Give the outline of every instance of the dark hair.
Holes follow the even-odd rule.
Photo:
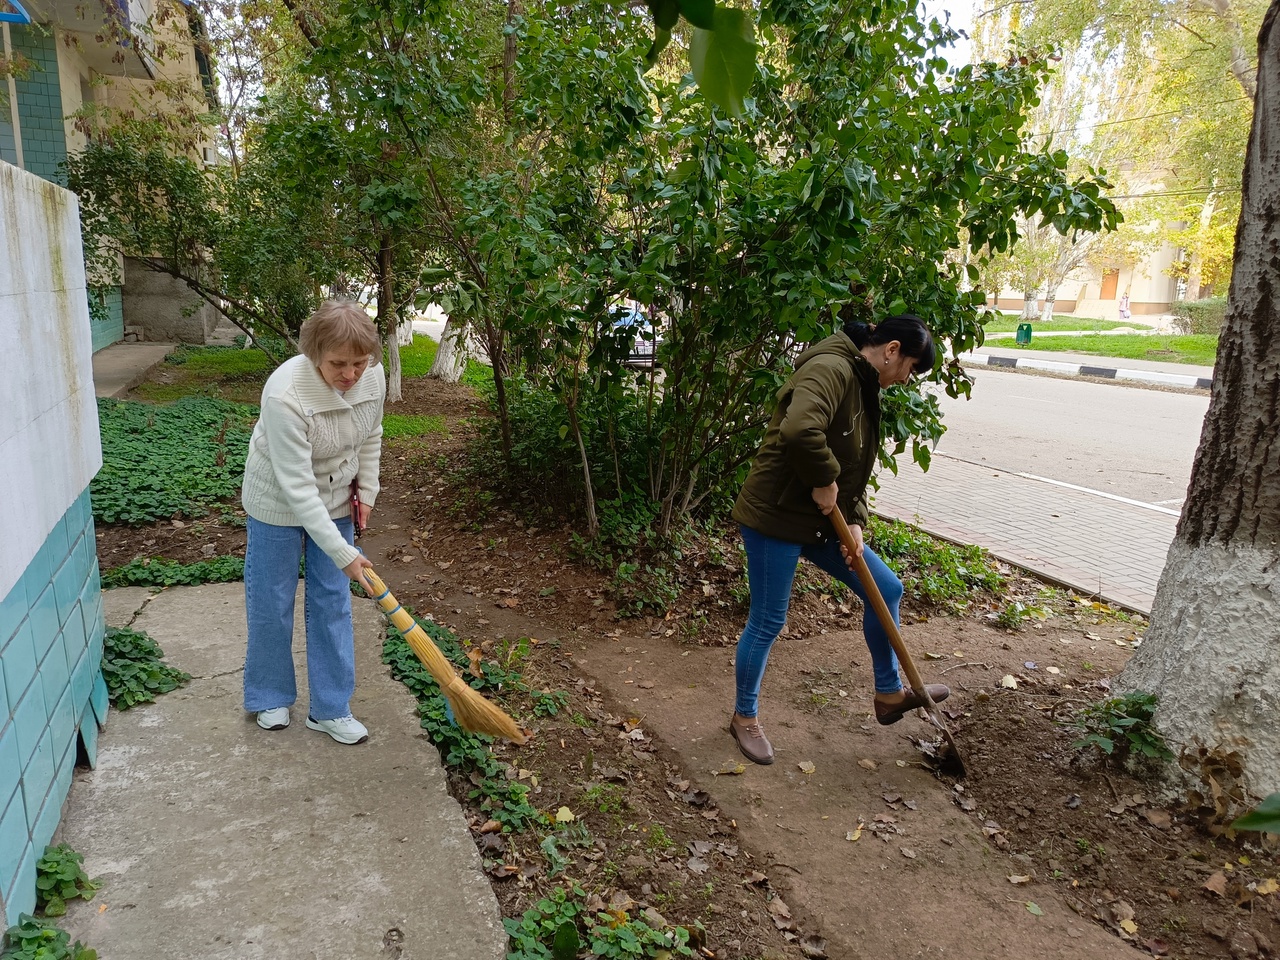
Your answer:
[[[844,324],[843,331],[859,349],[868,346],[878,346],[895,340],[900,342],[903,353],[915,360],[914,371],[917,375],[926,375],[933,369],[935,358],[935,351],[933,338],[923,319],[913,314],[902,314],[891,316],[872,326],[858,321],[851,321]]]

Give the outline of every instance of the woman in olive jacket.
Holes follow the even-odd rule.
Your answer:
[[[880,390],[929,372],[934,364],[933,338],[921,318],[900,314],[873,326],[855,322],[804,351],[797,360],[795,372],[779,392],[777,407],[731,516],[739,522],[746,549],[751,602],[749,618],[737,646],[735,711],[729,729],[744,755],[755,763],[772,764],[775,754],[758,721],[758,698],[770,648],[785,623],[795,571],[802,556],[852,588],[864,601],[863,631],[872,657],[875,681],[874,709],[880,724],[892,724],[925,701],[901,683],[897,660],[884,630],[867,602],[862,586],[848,566],[827,515],[837,505],[848,520],[853,536],[896,622],[903,586],[895,574],[862,541],[868,515],[866,491],[880,448]],[[930,685],[929,692],[936,702],[950,695],[946,686]]]

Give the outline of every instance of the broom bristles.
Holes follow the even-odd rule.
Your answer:
[[[365,568],[364,574],[373,591],[374,599],[404,636],[413,652],[439,685],[459,725],[465,730],[503,738],[518,744],[526,743],[526,737],[513,719],[461,679],[454,666],[413,618],[401,606],[380,578],[371,569]]]

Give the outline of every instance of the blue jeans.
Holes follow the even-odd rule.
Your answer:
[[[844,562],[837,539],[823,545],[805,546],[772,538],[745,526],[740,526],[747,554],[747,567],[750,592],[750,613],[736,650],[736,691],[735,712],[742,717],[756,717],[758,710],[758,698],[770,648],[785,624],[795,572],[802,556],[851,588],[864,601],[863,631],[872,659],[876,693],[893,693],[902,689],[898,663],[887,634],[869,604],[860,581]],[[864,558],[896,624],[903,587],[897,576],[870,548],[864,548]]]
[[[317,720],[333,719],[350,714],[349,702],[355,688],[354,639],[349,578],[306,534],[302,527],[275,526],[249,518],[244,576],[248,627],[248,641],[244,674],[244,706],[250,713],[293,705],[297,692],[292,651],[295,602],[299,564],[305,550],[305,626],[310,718]],[[334,520],[348,543],[354,542],[350,517]]]

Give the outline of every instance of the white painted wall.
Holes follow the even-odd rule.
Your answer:
[[[102,464],[97,410],[92,378],[91,339],[77,197],[62,188],[0,160],[0,331],[4,341],[0,380],[3,414],[0,418],[0,546],[0,597],[7,595],[63,515],[87,486]]]

